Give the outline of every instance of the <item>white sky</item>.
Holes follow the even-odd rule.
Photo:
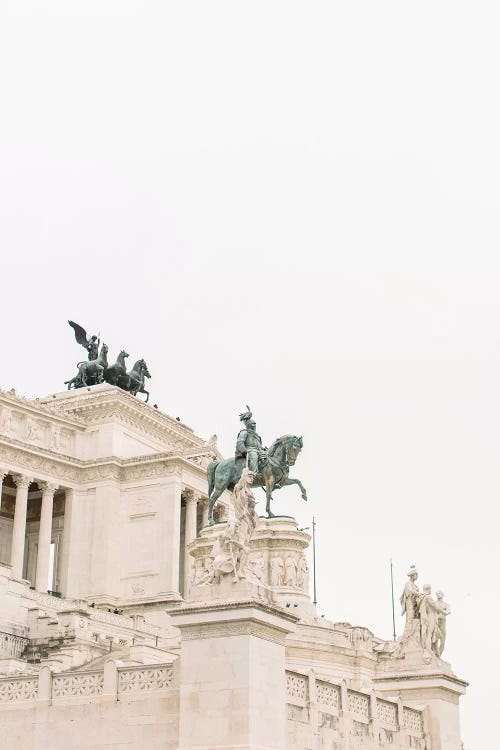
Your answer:
[[[31,396],[61,390],[81,355],[65,319],[70,318],[103,335],[113,359],[121,347],[149,362],[153,401],[206,436],[216,431],[223,453],[232,453],[240,410],[249,402],[266,444],[285,431],[304,435],[304,449],[294,470],[308,488],[310,503],[303,505],[297,487],[276,494],[275,508],[295,515],[303,526],[317,516],[320,611],[332,619],[367,625],[385,638],[391,635],[389,556],[394,558],[398,598],[409,564],[418,565],[421,581],[443,590],[452,607],[446,655],[459,676],[472,681],[462,711],[465,747],[489,750],[498,700],[493,629],[500,616],[493,553],[498,538],[500,375],[498,274],[500,138],[498,14],[495,3],[312,2],[29,2],[3,0],[0,10],[0,203],[2,350],[0,384]]]

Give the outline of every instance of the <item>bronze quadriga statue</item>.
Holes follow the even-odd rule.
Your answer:
[[[125,350],[121,350],[115,363],[109,367],[107,357],[108,347],[104,342],[99,351],[100,341],[100,335],[88,335],[84,328],[72,321],[67,321],[74,330],[76,341],[87,350],[88,359],[77,363],[78,372],[73,378],[65,382],[69,389],[87,387],[105,382],[119,387],[135,396],[139,393],[146,394],[146,403],[149,398],[149,392],[144,388],[146,378],[151,378],[146,362],[142,358],[136,361],[131,370],[126,371],[125,360],[129,355]]]

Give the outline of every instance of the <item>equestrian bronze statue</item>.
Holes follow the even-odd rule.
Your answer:
[[[252,417],[252,413],[247,406],[247,411],[240,415],[240,419],[245,425],[238,435],[234,458],[211,462],[207,467],[208,483],[209,507],[208,521],[210,526],[214,524],[213,510],[218,499],[226,489],[232,491],[239,480],[244,469],[248,468],[254,476],[252,487],[264,487],[266,495],[266,512],[268,517],[275,517],[271,510],[272,491],[288,485],[297,484],[300,488],[303,500],[307,501],[306,491],[300,480],[289,477],[289,468],[294,465],[297,457],[303,446],[303,439],[294,435],[285,435],[277,439],[269,449],[263,447],[261,438],[256,431],[256,424]]]

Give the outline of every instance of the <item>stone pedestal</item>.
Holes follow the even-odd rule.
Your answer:
[[[467,683],[454,675],[449,664],[434,656],[429,663],[428,656],[421,650],[416,649],[408,652],[403,659],[391,658],[379,665],[374,682],[377,692],[401,700],[406,704],[420,710],[427,706],[424,733],[430,737],[432,750],[462,750],[459,713],[459,699],[465,692]],[[412,722],[416,720],[408,708],[402,712],[401,723],[401,731],[408,735],[412,734]]]
[[[294,629],[296,618],[272,607],[251,600],[223,604],[187,605],[171,612],[172,623],[182,631],[182,655],[180,666],[180,724],[179,750],[207,749],[286,750],[285,636]]]
[[[281,606],[291,608],[294,614],[303,617],[310,617],[315,615],[315,607],[309,596],[309,572],[304,554],[305,549],[309,546],[311,537],[307,532],[299,530],[296,520],[290,517],[277,517],[269,519],[261,517],[252,536],[250,562],[262,559],[264,563],[263,581],[272,589],[275,601]]]
[[[231,574],[221,579],[220,583],[203,584],[203,576],[210,567],[217,541],[224,533],[227,527],[227,522],[218,523],[213,526],[202,529],[198,538],[189,545],[189,554],[194,558],[192,578],[189,591],[189,601],[230,600],[252,598],[277,605],[290,610],[297,616],[308,618],[315,616],[315,608],[309,597],[309,575],[305,561],[304,552],[310,541],[310,535],[298,529],[296,519],[285,517],[259,518],[250,541],[245,570],[245,580],[237,581]]]

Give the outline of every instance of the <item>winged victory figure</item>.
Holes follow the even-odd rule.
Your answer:
[[[85,348],[88,353],[88,360],[91,361],[96,360],[98,356],[99,342],[99,337],[95,335],[88,335],[84,328],[73,321],[68,320],[69,325],[73,328],[75,335],[76,341]]]

